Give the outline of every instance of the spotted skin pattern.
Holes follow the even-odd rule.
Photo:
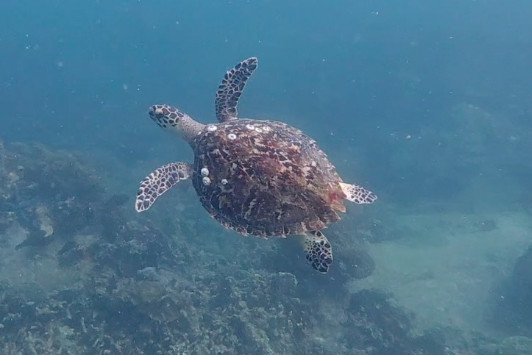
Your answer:
[[[328,273],[329,268],[333,261],[332,248],[328,240],[321,231],[310,231],[306,236],[304,242],[304,247],[307,261],[311,264],[312,267],[321,273]]]
[[[192,172],[192,167],[186,163],[170,163],[159,168],[154,171],[144,179],[142,180],[138,190],[135,205],[136,212],[141,212],[150,208],[158,197],[182,180],[188,179]]]
[[[215,103],[216,117],[221,122],[237,119],[237,107],[238,101],[243,91],[247,81],[251,76],[258,65],[258,59],[255,57],[251,57],[238,64],[226,73],[216,93]]]
[[[346,196],[346,199],[357,204],[371,204],[377,200],[377,196],[372,192],[360,186],[352,184],[348,184],[341,182],[340,185]]]
[[[152,105],[148,111],[150,118],[160,127],[164,129],[171,127],[176,127],[180,119],[182,119],[187,115],[175,108],[168,105]]]
[[[165,104],[163,105],[154,105],[149,108],[148,113],[151,119],[160,127],[166,130],[166,131],[175,133],[189,142],[206,126],[192,119],[191,117],[174,107]]]

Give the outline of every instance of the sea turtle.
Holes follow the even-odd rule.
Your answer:
[[[226,73],[216,93],[215,106],[218,123],[202,124],[176,108],[166,105],[154,105],[149,108],[149,117],[164,129],[176,133],[187,141],[194,152],[194,163],[176,162],[165,165],[155,170],[141,182],[135,203],[135,209],[139,212],[149,209],[156,199],[180,181],[190,178],[202,204],[212,217],[224,226],[241,234],[267,238],[298,235],[303,237],[306,259],[319,272],[326,273],[333,260],[331,245],[322,232],[327,225],[340,219],[338,212],[345,212],[344,199],[360,204],[373,203],[377,198],[375,194],[360,186],[344,183],[327,157],[314,140],[295,128],[278,121],[237,118],[237,103],[249,78],[258,66],[258,59],[253,57],[244,60]]]

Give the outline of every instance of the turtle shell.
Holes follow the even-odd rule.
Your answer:
[[[301,234],[307,231],[324,229],[328,224],[340,220],[337,212],[345,212],[343,201],[345,196],[340,186],[341,179],[323,151],[317,146],[316,142],[299,130],[281,122],[242,119],[207,125],[203,131],[195,137],[192,145],[195,153],[193,184],[205,209],[219,222],[226,227],[245,235],[249,234],[261,237],[283,237],[294,234]]]

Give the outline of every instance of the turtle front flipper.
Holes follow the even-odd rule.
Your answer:
[[[216,94],[215,105],[217,119],[221,122],[237,119],[237,107],[238,101],[243,91],[247,81],[257,67],[258,63],[258,60],[255,56],[244,60],[226,73],[223,80],[220,84]]]
[[[306,254],[306,260],[310,263],[312,267],[321,273],[328,273],[329,268],[333,261],[332,250],[331,246],[328,240],[321,231],[310,231],[305,234],[304,239],[304,247]]]
[[[346,196],[346,199],[352,202],[359,204],[368,204],[372,203],[377,199],[377,195],[363,187],[353,184],[348,184],[341,182],[340,185],[342,190]]]
[[[157,169],[150,174],[143,180],[141,182],[137,195],[135,203],[135,208],[137,212],[141,212],[150,208],[158,197],[167,191],[181,180],[188,179],[192,174],[193,168],[189,163],[177,162],[165,165]]]

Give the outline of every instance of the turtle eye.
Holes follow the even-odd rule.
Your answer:
[[[168,115],[170,113],[168,109],[166,107],[159,105],[154,105],[150,107],[148,112],[151,117],[160,119],[161,118]]]

